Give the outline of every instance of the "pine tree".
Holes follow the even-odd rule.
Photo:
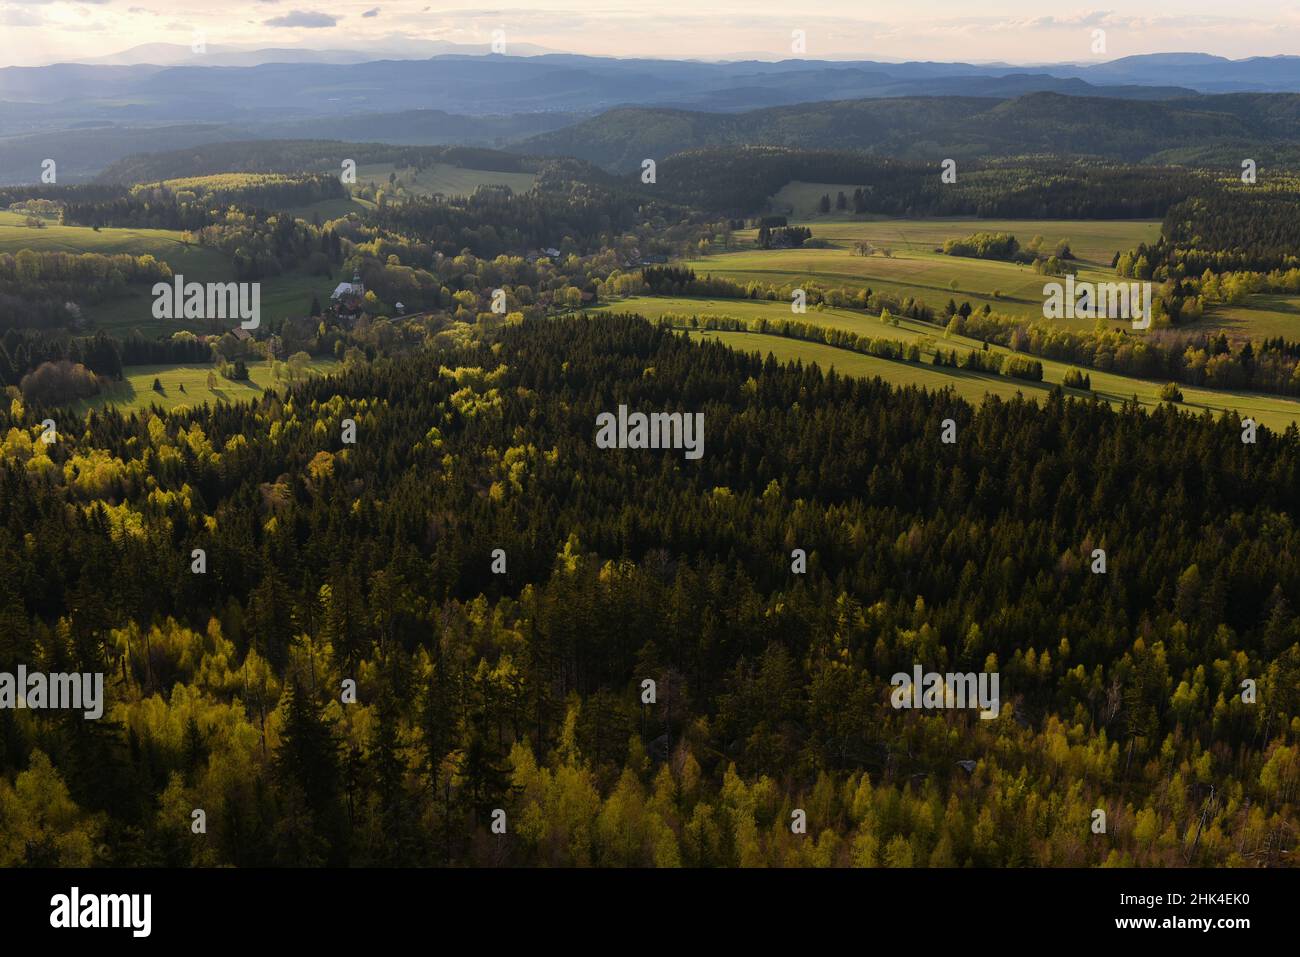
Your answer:
[[[309,817],[303,826],[322,841],[332,861],[344,851],[344,825],[340,795],[342,777],[340,764],[339,743],[332,726],[295,676],[285,686],[284,720],[280,743],[273,760],[274,774],[281,793],[290,809],[307,812]],[[305,850],[309,844],[296,835],[295,846]]]
[[[414,828],[405,787],[405,761],[402,756],[399,738],[399,706],[390,688],[384,687],[375,708],[375,722],[366,763],[378,800],[380,830],[384,838],[381,860],[387,865],[402,866],[413,863]]]
[[[452,725],[453,721],[451,693],[436,665],[434,672],[426,683],[420,704],[419,717],[421,740],[421,766],[431,792],[437,792],[442,764],[453,745]]]
[[[468,742],[463,752],[458,770],[470,806],[473,810],[480,825],[486,823],[495,809],[504,807],[511,790],[510,776],[486,726],[485,716],[481,713],[473,716]]]

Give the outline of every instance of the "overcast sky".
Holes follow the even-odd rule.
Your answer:
[[[921,59],[1031,63],[1109,59],[1137,53],[1195,51],[1234,57],[1300,53],[1300,4],[1193,0],[1156,0],[1098,9],[1084,6],[1044,15],[1041,5],[993,0],[911,0],[872,4],[856,0],[820,0],[797,3],[761,0],[589,0],[590,4],[555,0],[511,0],[509,6],[476,8],[418,0],[235,0],[0,0],[0,65],[25,65],[100,57],[143,43],[163,42],[189,45],[196,30],[211,44],[372,49],[399,38],[487,44],[494,30],[504,30],[507,43],[528,43],[563,51],[600,55],[723,58],[747,56],[775,59],[791,56],[791,31],[804,30],[808,58]],[[1093,53],[1094,30],[1105,30],[1106,55]]]

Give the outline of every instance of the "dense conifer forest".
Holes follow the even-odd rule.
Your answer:
[[[1297,838],[1300,739],[1300,536],[1290,515],[1300,489],[1300,433],[1266,431],[1244,445],[1238,420],[1065,399],[966,401],[739,353],[629,316],[514,322],[466,340],[361,364],[246,404],[77,418],[13,400],[0,418],[0,670],[105,671],[105,719],[0,709],[0,786],[0,864],[349,864],[1264,865],[1284,863]],[[1000,671],[1002,711],[994,721],[963,710],[901,711],[890,706],[890,676],[920,662],[933,671]],[[705,453],[599,449],[592,440],[596,415],[619,407],[704,413]],[[58,442],[40,441],[44,419],[60,423]],[[190,832],[194,808],[206,811],[207,835]],[[498,809],[511,822],[504,837],[490,830]],[[807,834],[791,833],[794,810],[806,812]],[[1104,835],[1089,828],[1096,808],[1110,820]]]

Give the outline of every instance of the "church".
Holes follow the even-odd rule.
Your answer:
[[[347,299],[364,300],[365,289],[358,271],[351,282],[340,282],[330,296],[331,302],[336,305],[345,305]]]

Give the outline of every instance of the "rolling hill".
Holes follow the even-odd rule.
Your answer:
[[[1009,98],[957,96],[846,100],[773,107],[732,114],[651,107],[626,107],[608,111],[578,124],[525,139],[516,148],[531,154],[576,156],[614,171],[637,169],[644,158],[661,158],[686,150],[726,146],[783,146],[804,149],[855,149],[891,157],[938,162],[941,158],[974,159],[1048,153],[1136,162],[1160,161],[1175,142],[1183,159],[1232,167],[1248,156],[1264,162],[1300,155],[1300,96],[1289,94],[1240,94],[1148,101],[1072,96],[1044,92]]]
[[[359,167],[386,164],[402,167],[439,165],[507,174],[535,174],[538,168],[538,160],[511,153],[468,147],[406,147],[377,143],[353,143],[334,140],[265,140],[212,144],[201,150],[183,149],[130,156],[112,164],[96,178],[103,183],[130,184],[177,178],[237,172],[280,173],[317,172],[338,172],[342,158],[354,159]]]
[[[197,172],[224,172],[232,161],[237,169],[246,168],[248,147],[242,144],[288,139],[326,141],[337,143],[480,147],[500,147],[574,122],[580,117],[556,113],[477,117],[463,116],[436,110],[414,110],[397,113],[378,113],[325,119],[318,118],[260,123],[189,123],[182,125],[116,124],[0,137],[0,186],[33,183],[40,178],[43,158],[58,157],[58,182],[71,184],[91,180],[127,159],[142,155],[183,151],[196,159],[204,157],[205,166],[192,168]],[[216,168],[206,157],[227,157]],[[293,165],[282,164],[278,171],[293,172]],[[123,181],[114,173],[109,174],[110,181]],[[7,108],[0,103],[0,116]]]

